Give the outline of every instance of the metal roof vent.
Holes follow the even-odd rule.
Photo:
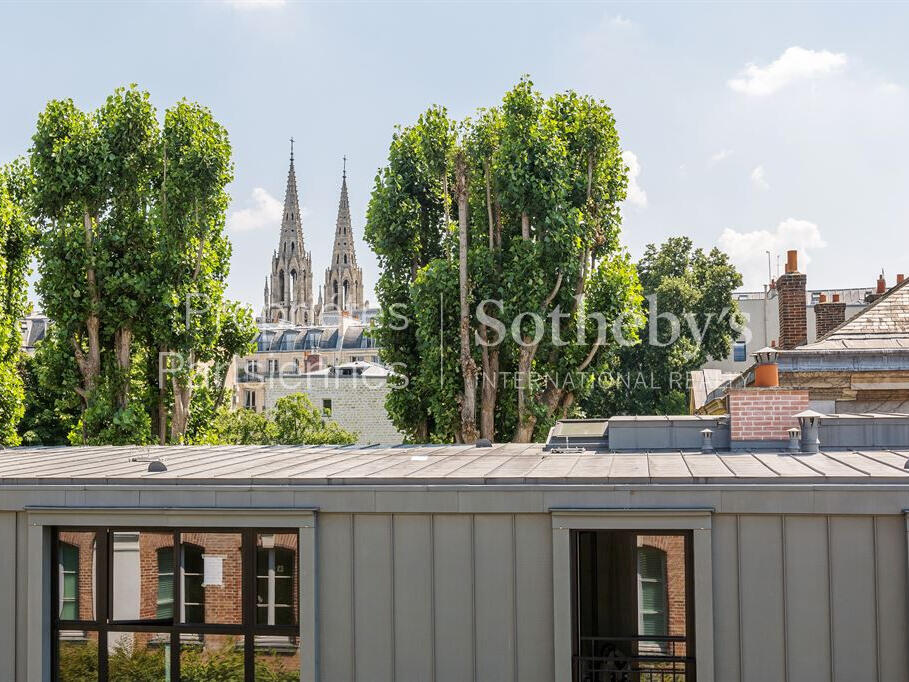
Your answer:
[[[489,439],[481,438],[476,441],[475,446],[477,448],[488,448],[492,447],[492,443]]]
[[[795,415],[799,422],[801,429],[801,452],[810,454],[818,453],[820,448],[819,433],[820,420],[824,415],[812,410],[807,410]]]
[[[168,470],[164,462],[160,460],[153,460],[149,462],[147,470],[149,473],[164,472]]]
[[[701,430],[702,438],[701,454],[711,454],[715,452],[715,449],[713,445],[713,431],[708,428]]]

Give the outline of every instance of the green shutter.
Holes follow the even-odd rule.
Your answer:
[[[78,585],[79,551],[77,547],[67,543],[60,543],[59,548],[60,576],[60,618],[64,620],[77,620],[79,616],[78,611]]]
[[[168,547],[159,549],[157,553],[158,582],[157,591],[156,618],[169,618],[173,617],[173,604],[174,592],[173,588],[174,566],[174,555],[173,548]]]
[[[667,635],[667,593],[665,555],[664,551],[651,547],[638,547],[638,560],[640,635],[663,636]]]

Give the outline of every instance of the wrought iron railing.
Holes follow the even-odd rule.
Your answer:
[[[579,653],[573,658],[576,682],[694,682],[695,660],[690,654],[686,637],[682,636],[646,636],[609,637],[581,637],[579,643]]]

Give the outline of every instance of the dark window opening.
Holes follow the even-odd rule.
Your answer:
[[[294,529],[136,529],[106,528],[54,529],[50,563],[58,577],[51,581],[52,679],[61,682],[71,680],[225,680],[239,682],[300,680],[298,532]]]
[[[575,682],[689,682],[695,681],[691,533],[687,531],[658,533],[627,531],[598,530],[572,532],[573,678]]]
[[[733,362],[745,362],[747,359],[747,346],[745,341],[735,341],[733,347]]]

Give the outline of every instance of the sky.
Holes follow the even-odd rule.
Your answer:
[[[211,0],[207,2],[0,3],[0,58],[5,66],[0,109],[0,164],[28,151],[37,115],[49,99],[72,97],[81,108],[95,108],[118,86],[134,83],[149,91],[160,113],[183,97],[207,105],[229,131],[236,166],[227,225],[234,249],[227,295],[260,307],[272,251],[277,247],[290,141],[293,136],[306,248],[311,251],[316,283],[322,282],[331,253],[341,180],[342,158],[346,154],[353,225],[368,299],[378,275],[377,261],[362,238],[369,195],[396,125],[410,123],[431,104],[444,105],[457,119],[494,104],[526,73],[544,94],[572,89],[604,99],[613,110],[630,175],[629,194],[623,208],[623,241],[634,256],[673,235],[687,235],[700,247],[725,249],[744,275],[746,289],[759,290],[774,272],[788,249],[799,249],[809,288],[872,287],[883,270],[888,282],[909,269],[909,48],[905,38],[909,4],[663,3],[301,3],[288,0]]]

